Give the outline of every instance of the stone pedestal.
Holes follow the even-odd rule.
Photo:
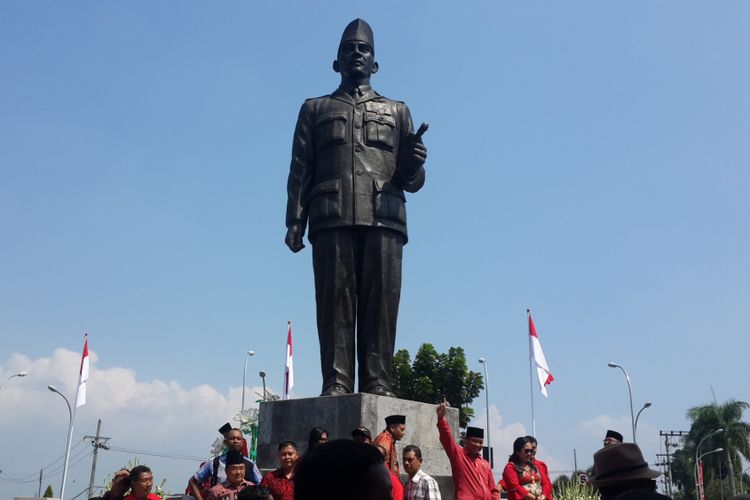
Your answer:
[[[257,449],[257,463],[261,469],[275,469],[277,465],[277,447],[279,442],[291,439],[298,443],[302,454],[306,450],[309,431],[313,426],[321,426],[329,432],[329,439],[351,439],[351,431],[360,426],[367,427],[372,433],[374,439],[385,427],[384,417],[394,414],[406,415],[406,431],[403,439],[397,443],[399,462],[404,445],[414,444],[420,447],[424,459],[423,470],[439,480],[444,499],[453,498],[450,465],[439,441],[437,426],[436,405],[360,393],[356,394],[261,402],[259,414],[259,437]],[[458,440],[458,409],[448,407],[446,417],[454,434],[454,439]],[[438,476],[447,476],[447,482]]]

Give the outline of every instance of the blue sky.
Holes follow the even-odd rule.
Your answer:
[[[555,379],[548,400],[537,399],[537,436],[554,469],[572,468],[572,449],[586,465],[610,423],[628,435],[629,411],[625,380],[606,363],[616,360],[631,372],[636,406],[652,401],[639,422],[639,441],[651,462],[659,449],[658,429],[687,430],[686,409],[712,400],[749,399],[744,373],[749,345],[745,318],[750,302],[749,182],[750,82],[750,4],[741,1],[477,2],[460,8],[449,2],[380,2],[370,8],[346,2],[243,2],[3,3],[0,7],[0,332],[0,377],[29,368],[29,377],[10,381],[0,400],[1,487],[14,495],[35,492],[35,487],[1,480],[30,474],[59,456],[64,448],[64,404],[43,387],[68,384],[72,396],[83,332],[88,332],[94,354],[90,403],[79,411],[77,439],[99,419],[117,447],[206,456],[216,428],[237,410],[245,350],[255,350],[248,369],[255,386],[263,369],[273,390],[281,387],[287,319],[293,321],[298,398],[320,392],[310,247],[293,256],[283,244],[286,181],[294,122],[303,99],[334,91],[339,81],[331,67],[342,28],[356,16],[372,24],[380,70],[371,83],[381,94],[408,102],[416,122],[429,121],[427,185],[408,199],[410,240],[404,254],[404,279],[397,346],[414,352],[425,341],[442,351],[462,345],[474,370],[481,355],[489,360],[491,413],[501,448],[530,425],[526,307],[530,307]],[[195,464],[144,458],[178,491]],[[128,454],[108,452],[101,459],[102,475],[127,462]],[[88,481],[84,462],[71,475],[80,485]],[[483,423],[484,393],[473,405]],[[92,398],[107,393],[107,405]]]

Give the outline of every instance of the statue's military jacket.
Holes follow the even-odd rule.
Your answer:
[[[308,223],[310,239],[318,230],[346,226],[365,226],[387,228],[400,232],[407,241],[405,198],[404,191],[415,192],[424,184],[425,174],[423,166],[406,157],[405,148],[413,136],[413,125],[408,107],[402,102],[382,97],[366,85],[355,89],[356,100],[340,89],[330,95],[306,100],[300,111],[294,135],[291,164],[287,187],[288,199],[286,219],[287,228],[298,223],[303,229]]]

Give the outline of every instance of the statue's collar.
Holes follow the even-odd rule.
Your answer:
[[[347,102],[356,104],[356,103],[371,99],[380,96],[371,87],[370,85],[364,85],[345,87],[342,85],[331,95]]]

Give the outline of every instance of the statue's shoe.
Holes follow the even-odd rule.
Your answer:
[[[320,396],[333,396],[349,394],[352,392],[348,390],[343,386],[339,384],[333,384],[323,390]]]
[[[365,392],[376,395],[395,398],[397,396],[393,392],[389,391],[386,387],[379,385],[372,388],[365,391]]]

